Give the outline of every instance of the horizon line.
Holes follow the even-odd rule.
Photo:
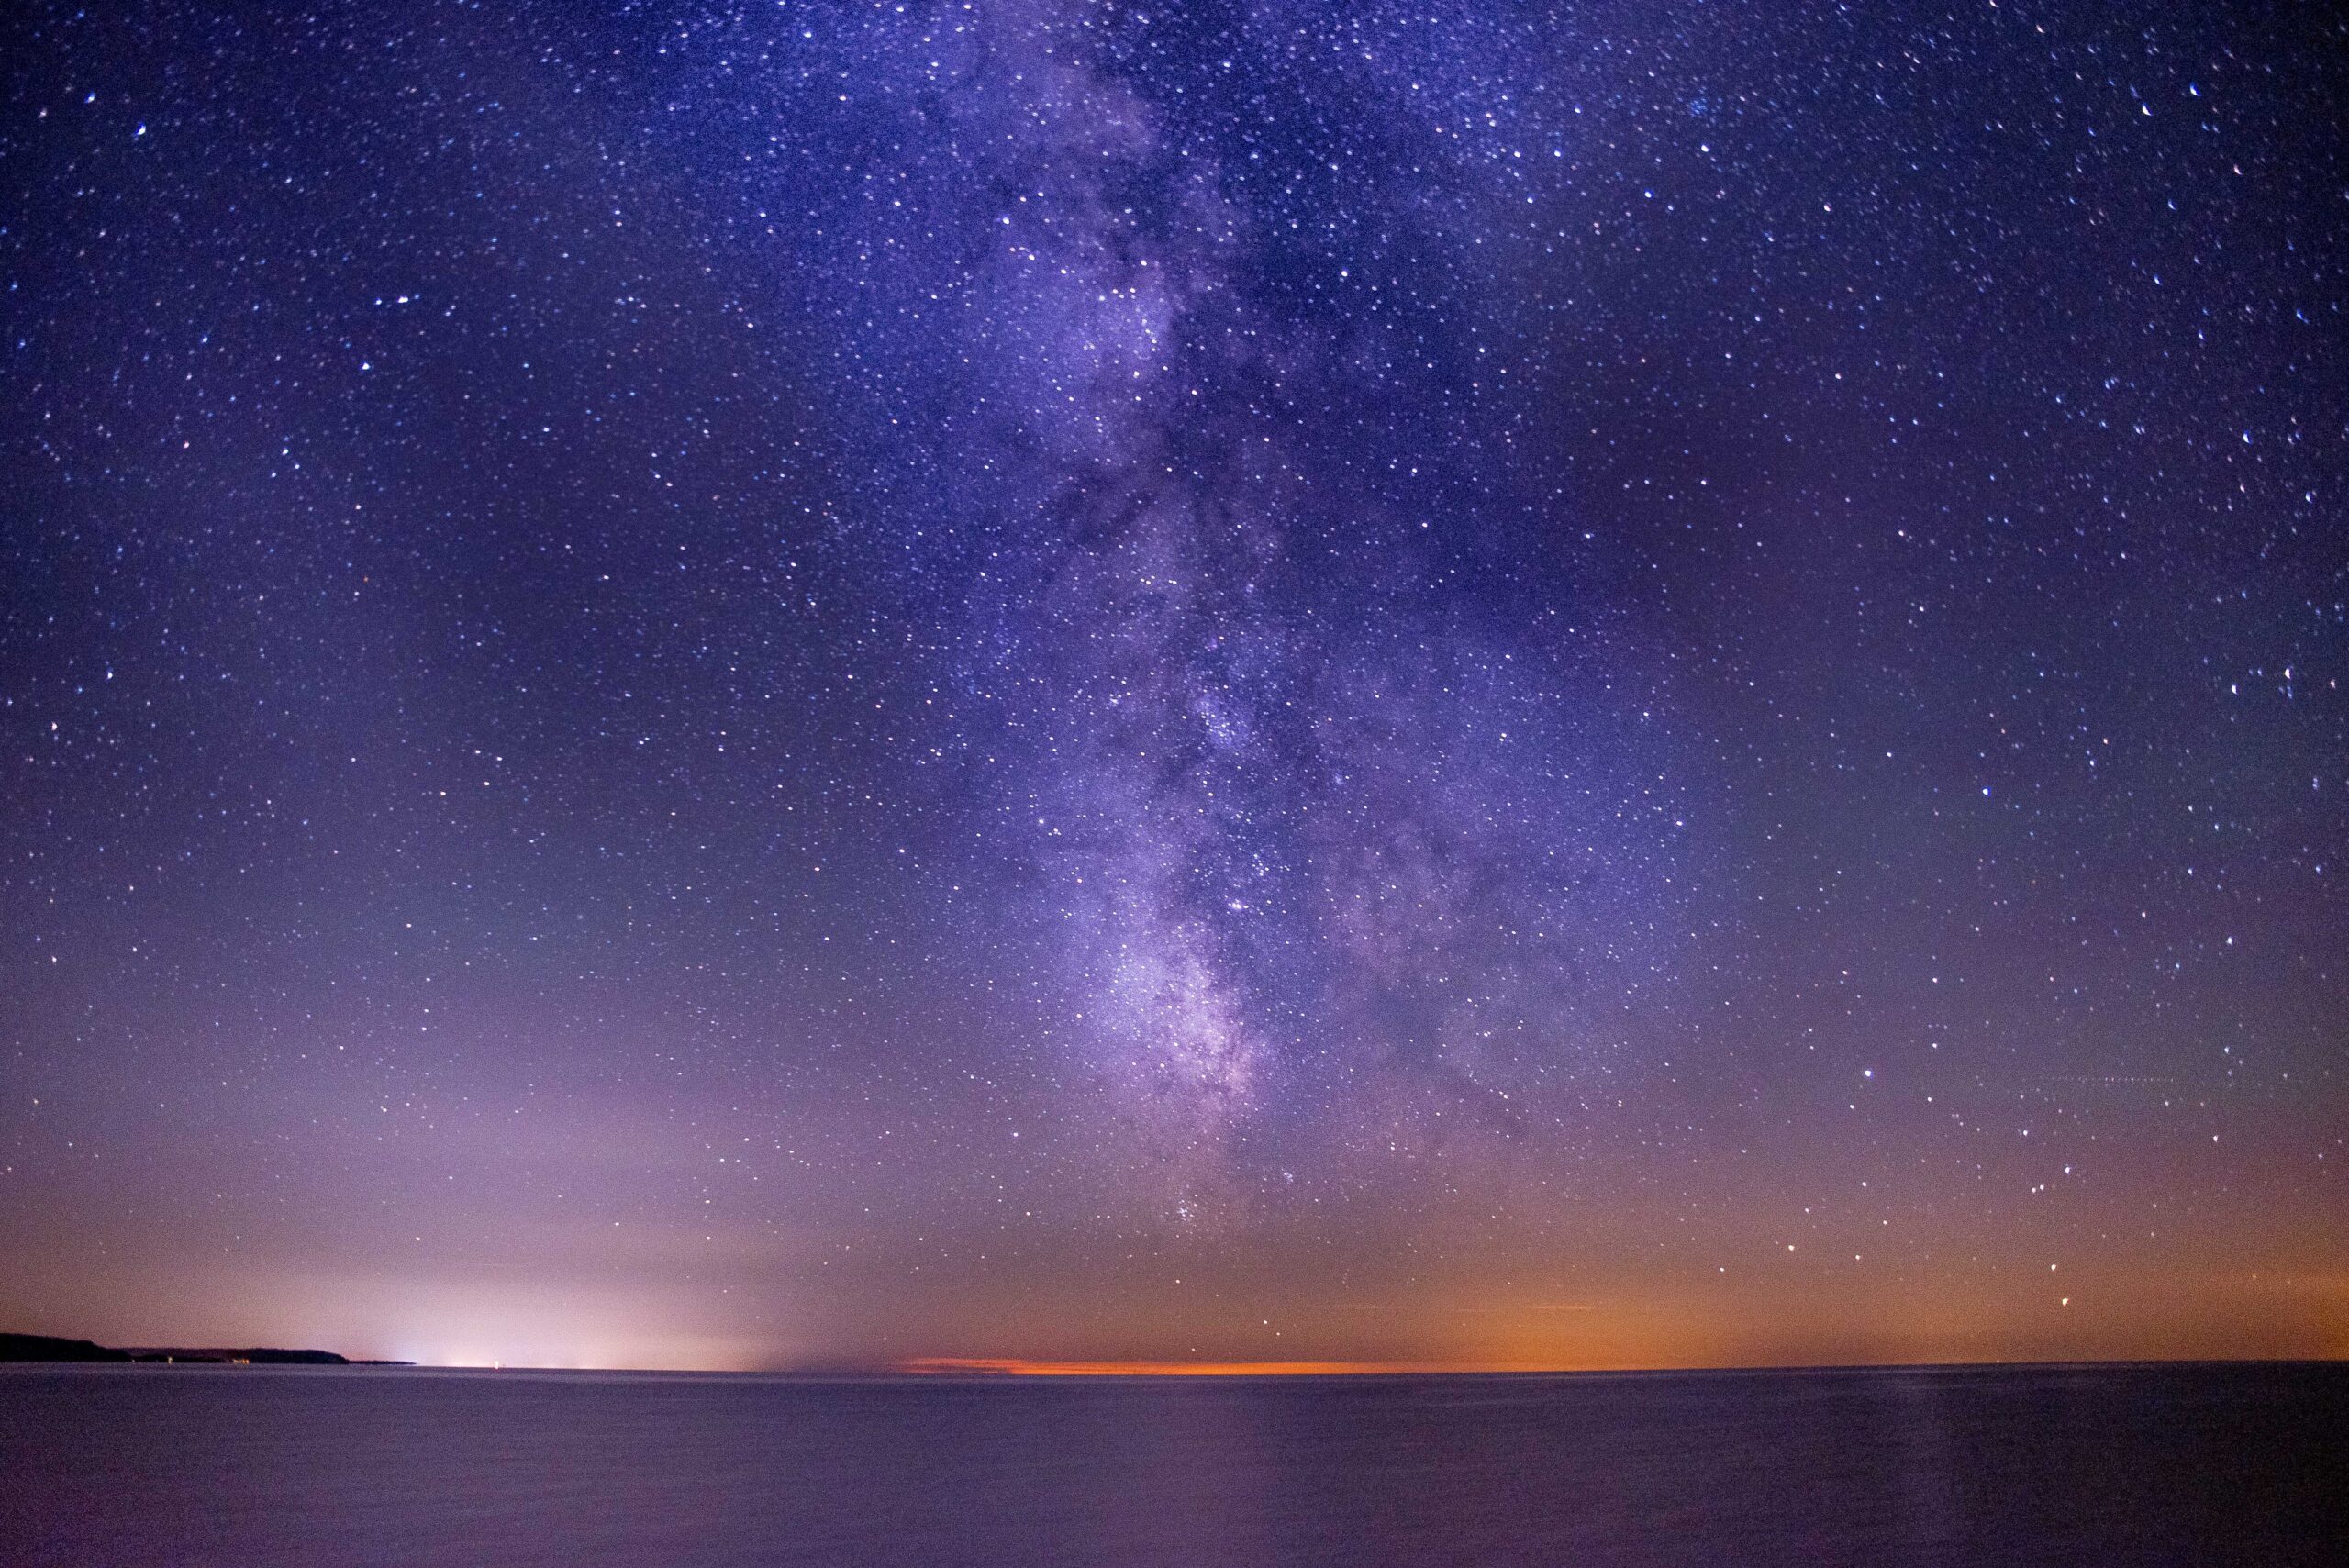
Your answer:
[[[1956,1370],[1970,1368],[2343,1364],[2349,1354],[2291,1356],[2221,1356],[2072,1358],[2021,1357],[1990,1360],[1919,1360],[1653,1364],[1568,1364],[1542,1362],[1338,1361],[1271,1361],[1049,1360],[1011,1357],[913,1357],[869,1368],[799,1368],[814,1375],[829,1370],[841,1375],[1058,1377],[1140,1377],[1545,1375],[1599,1375],[1666,1373]]]

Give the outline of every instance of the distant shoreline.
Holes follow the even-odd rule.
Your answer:
[[[270,1347],[107,1347],[90,1340],[33,1334],[0,1333],[0,1363],[34,1364],[184,1364],[212,1365],[404,1366],[412,1362],[355,1360],[329,1351]]]

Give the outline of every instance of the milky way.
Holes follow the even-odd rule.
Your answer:
[[[425,1358],[737,1365],[974,1356],[1574,1363],[2343,1351],[2343,938],[2344,313],[2339,24],[2188,6],[2134,16],[2042,7],[1110,6],[1027,4],[156,11],[151,27],[42,6],[8,23],[0,169],[7,444],[0,636],[0,1324],[131,1340],[298,1339]]]
[[[1267,19],[1233,18],[1229,31],[1160,38],[1144,18],[1048,6],[827,27],[818,44],[884,159],[850,161],[820,300],[830,303],[841,360],[887,367],[865,419],[899,484],[863,524],[939,597],[942,677],[958,695],[960,757],[982,817],[968,876],[1002,883],[1075,1009],[1066,1048],[1161,1136],[1151,1151],[1181,1182],[1233,1153],[1230,1132],[1274,1120],[1298,1138],[1326,1121],[1375,1097],[1382,1123],[1448,1104],[1472,1123],[1512,1129],[1511,1096],[1578,1081],[1610,1041],[1609,1012],[1652,978],[1666,951],[1672,821],[1633,699],[1609,686],[1596,596],[1575,591],[1572,539],[1515,472],[1508,372],[1412,373],[1476,364],[1491,315],[1460,311],[1458,295],[1495,292],[1505,262],[1458,242],[1526,192],[1525,149],[1559,155],[1564,133],[1503,84],[1442,58],[1427,21],[1331,15],[1304,48]],[[1476,559],[1475,541],[1505,510],[1557,550],[1542,582],[1520,585]],[[1347,118],[1290,141],[1315,95],[1340,98]],[[899,419],[905,366],[932,384],[920,419]],[[1226,50],[1285,60],[1275,80],[1238,76]],[[1361,129],[1394,117],[1409,126],[1369,145]],[[1306,232],[1292,215],[1308,202],[1328,218]],[[836,159],[840,144],[814,135],[810,161]],[[1446,297],[1414,294],[1432,264]]]

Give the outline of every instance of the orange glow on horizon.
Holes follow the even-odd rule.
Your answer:
[[[1508,1362],[1291,1361],[1273,1362],[1062,1361],[1008,1358],[928,1357],[895,1362],[892,1371],[920,1374],[988,1373],[1013,1376],[1144,1376],[1154,1377],[1308,1376],[1453,1373],[1553,1373],[1586,1370],[1566,1364]]]

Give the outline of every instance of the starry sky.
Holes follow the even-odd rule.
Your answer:
[[[1598,1366],[2349,1352],[2349,164],[2340,134],[2349,28],[2325,7],[1951,3],[818,3],[216,7],[170,0],[141,8],[11,7],[0,81],[0,1326],[134,1343],[288,1342],[420,1361],[721,1368],[1087,1362]]]

